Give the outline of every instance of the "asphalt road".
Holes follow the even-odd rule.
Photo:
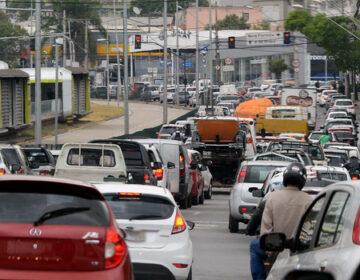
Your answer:
[[[90,140],[102,138],[108,138],[123,135],[124,133],[124,117],[118,118],[103,122],[91,127],[59,134],[58,139],[59,144],[74,142],[89,142]],[[163,116],[163,106],[157,103],[148,103],[150,104],[135,102],[129,102],[129,121],[130,133],[153,127],[162,124]],[[168,122],[188,112],[189,108],[174,108],[168,107]],[[54,144],[54,137],[44,138],[42,142],[44,144]],[[102,105],[107,105],[107,100],[96,100],[95,102]],[[111,101],[110,105],[115,106],[117,105],[117,101]],[[123,106],[122,101],[119,106]]]
[[[228,214],[229,216],[228,203],[230,189],[214,189],[214,193],[211,200],[206,200],[204,205],[193,206],[189,209],[181,210],[186,219],[195,222],[195,227],[191,232],[191,237],[193,244],[194,259],[193,270],[193,279],[198,280],[224,280],[251,279],[250,268],[249,263],[250,259],[249,254],[249,244],[253,238],[240,233],[230,233],[228,229]],[[246,227],[240,223],[239,229]]]

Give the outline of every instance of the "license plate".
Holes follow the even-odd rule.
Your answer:
[[[211,157],[211,152],[209,151],[204,151],[203,153],[203,157]]]
[[[127,233],[126,240],[127,241],[137,242],[141,242],[145,241],[145,231],[131,231],[127,230],[126,233]]]

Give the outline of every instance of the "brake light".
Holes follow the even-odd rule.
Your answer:
[[[162,134],[160,132],[158,135],[159,140],[160,139],[161,139]]]
[[[50,175],[50,171],[48,170],[40,170],[39,173],[39,175]]]
[[[173,265],[177,268],[185,268],[189,265],[185,264],[177,263],[173,263]]]
[[[123,239],[117,231],[113,229],[109,229],[107,232],[106,238],[105,249],[105,269],[110,269],[115,267],[119,265],[122,261],[123,260],[127,250],[126,245]]]
[[[239,183],[243,183],[245,179],[246,175],[247,167],[246,165],[244,166],[243,166],[240,172],[238,177],[238,181]]]
[[[353,238],[353,243],[360,245],[360,209],[359,207],[357,214],[354,225],[353,230],[353,235],[352,240]]]
[[[246,212],[247,210],[247,208],[246,207],[242,207],[241,210],[242,212]]]
[[[160,169],[156,169],[154,172],[154,176],[159,180],[162,180],[163,178],[163,169],[159,168]]]
[[[335,105],[332,107],[335,109],[338,107]],[[332,104],[333,104],[333,103],[332,102]]]
[[[352,180],[358,180],[358,177],[354,176],[353,175]]]
[[[142,194],[138,193],[126,192],[119,192],[119,195],[122,196],[139,196]]]
[[[354,105],[349,108],[353,109],[355,108],[355,107]]]
[[[172,232],[172,234],[182,233],[181,232],[185,231],[186,227],[186,223],[179,210],[178,208],[177,210],[175,220]]]
[[[147,174],[144,175],[144,180],[147,181],[151,180],[150,179],[150,176]]]
[[[23,174],[24,173],[24,169],[22,168],[21,168],[15,173],[18,174]]]
[[[0,168],[0,175],[5,175],[6,174],[6,170],[4,168]]]
[[[253,141],[252,137],[247,138],[247,141],[245,141],[249,144],[253,143]]]

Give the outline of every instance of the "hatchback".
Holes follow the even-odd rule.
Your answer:
[[[355,108],[356,104],[353,103],[352,100],[348,99],[337,99],[334,104],[334,108],[336,108],[347,109],[348,113],[349,113],[353,116],[355,116]]]
[[[143,279],[150,280],[166,279],[173,280],[191,279],[192,275],[192,267],[193,259],[192,244],[189,233],[189,229],[193,229],[194,223],[185,221],[171,194],[167,189],[156,187],[140,185],[128,185],[117,183],[102,183],[95,185],[105,197],[113,211],[118,225],[126,231],[126,241],[130,252],[131,258],[134,268],[134,273],[137,280]]]
[[[132,267],[127,246],[113,216],[111,209],[99,191],[89,184],[71,180],[40,176],[18,176],[10,175],[0,177],[1,188],[0,193],[0,224],[1,228],[0,249],[1,253],[0,266],[0,279],[94,279],[118,279],[133,280]]]
[[[260,241],[262,248],[268,251],[283,251],[277,258],[269,274],[267,279],[284,279],[288,273],[301,269],[305,269],[309,271],[325,271],[334,277],[332,279],[360,279],[360,273],[359,259],[360,253],[360,182],[356,181],[338,182],[326,188],[316,197],[303,216],[291,239],[287,240],[284,234],[278,233],[274,233],[263,235]],[[314,279],[323,279],[321,278],[311,278]]]

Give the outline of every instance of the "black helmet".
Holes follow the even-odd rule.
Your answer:
[[[298,162],[294,162],[289,165],[285,170],[283,176],[283,182],[285,186],[291,185],[296,186],[300,189],[302,189],[305,184],[307,176],[306,171],[304,165]]]

